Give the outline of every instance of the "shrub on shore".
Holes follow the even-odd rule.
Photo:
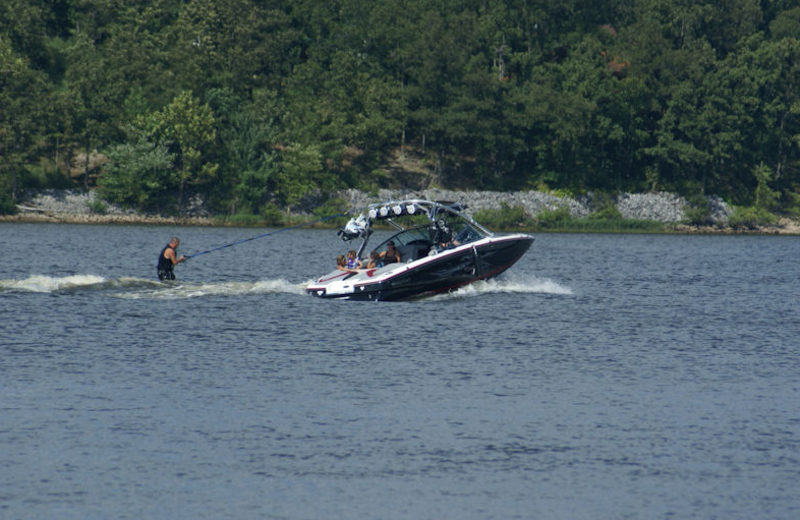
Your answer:
[[[550,227],[548,231],[598,233],[657,233],[665,231],[665,225],[660,222],[651,220],[631,219],[609,219],[587,218],[579,218],[561,222],[560,226]]]
[[[545,209],[538,214],[536,218],[536,228],[548,229],[565,228],[568,223],[574,220],[568,207],[564,206],[561,206],[555,209]]]
[[[729,225],[735,229],[756,229],[763,226],[769,226],[774,225],[778,222],[779,217],[763,208],[755,207],[746,207],[736,206],[733,214],[729,219]]]
[[[16,207],[11,197],[7,195],[3,194],[0,197],[0,215],[12,215],[16,213]]]
[[[606,194],[596,194],[596,209],[588,217],[589,219],[596,220],[607,220],[614,221],[623,219],[623,215],[617,206],[613,197]]]
[[[618,209],[612,204],[604,204],[599,210],[584,218],[576,218],[571,216],[568,208],[563,207],[552,210],[544,210],[537,217],[537,224],[536,229],[540,230],[566,232],[602,232],[606,233],[625,232],[664,232],[664,224],[658,221],[638,219],[626,219],[622,217]]]
[[[688,225],[701,226],[705,226],[713,224],[713,220],[711,216],[711,204],[707,198],[698,193],[692,197],[688,198],[685,211],[686,218],[684,219],[684,223]]]
[[[522,206],[510,206],[505,203],[501,203],[500,208],[495,210],[489,209],[484,209],[476,211],[474,215],[475,220],[493,230],[510,230],[524,228],[532,228],[535,224],[533,219],[527,214]]]
[[[497,231],[521,231],[578,232],[598,232],[603,233],[626,232],[663,232],[665,228],[663,223],[651,220],[635,219],[626,219],[622,217],[618,209],[612,203],[603,205],[595,212],[584,218],[573,217],[568,206],[562,206],[552,209],[544,209],[534,218],[530,217],[521,206],[511,207],[502,203],[500,209],[484,209],[475,212],[474,218],[491,229]]]

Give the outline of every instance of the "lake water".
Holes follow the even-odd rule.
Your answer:
[[[409,520],[562,519],[800,519],[800,319],[798,302],[800,237],[541,234],[520,262],[496,281],[474,285],[455,294],[409,303],[365,303],[315,299],[303,293],[303,283],[328,271],[347,246],[329,230],[298,230],[265,237],[195,258],[177,267],[178,287],[155,283],[155,257],[173,233],[182,239],[180,253],[194,253],[263,233],[255,229],[0,224],[0,517],[4,519],[261,519],[294,520],[365,519]]]

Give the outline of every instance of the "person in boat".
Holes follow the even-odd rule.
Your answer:
[[[438,220],[433,230],[435,237],[434,241],[437,245],[439,250],[449,249],[461,245],[455,238],[451,229],[444,220]]]
[[[343,255],[336,256],[336,269],[350,273],[357,271],[355,269],[351,269],[347,267],[347,257]]]
[[[357,257],[357,252],[354,250],[350,250],[347,254],[346,266],[348,270],[355,270],[360,269],[362,265],[361,261]]]
[[[176,252],[181,241],[176,237],[172,237],[169,243],[164,247],[159,255],[157,267],[157,273],[159,280],[175,280],[174,270],[174,266],[185,261],[187,257],[183,256],[177,259]]]
[[[448,249],[453,248],[460,245],[459,241],[454,238],[451,234],[447,237],[443,237],[446,239],[439,243],[440,249]]]
[[[370,259],[367,264],[367,268],[370,269],[376,268],[380,268],[384,266],[384,262],[381,258],[379,253],[373,250],[370,254]]]
[[[395,245],[393,241],[389,241],[387,244],[387,249],[380,254],[380,258],[383,260],[384,266],[392,263],[401,263],[400,253],[395,249]]]

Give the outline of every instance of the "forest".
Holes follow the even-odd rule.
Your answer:
[[[670,191],[689,196],[717,194],[730,203],[775,212],[800,213],[800,8],[794,0],[228,0],[4,0],[0,5],[0,212],[12,212],[25,189],[76,187],[99,190],[107,200],[143,211],[179,214],[191,197],[200,196],[218,215],[257,214],[294,207],[310,192],[325,194],[348,187],[371,191],[384,187],[438,187],[468,190],[547,190],[573,194]]]

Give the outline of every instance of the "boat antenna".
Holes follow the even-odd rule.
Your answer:
[[[192,258],[212,252],[257,239],[287,231],[315,224],[335,218],[349,215],[351,212],[346,211],[341,213],[324,217],[316,220],[295,225],[283,228],[256,236],[237,241],[229,244],[227,244],[204,251],[189,255],[186,255],[186,259]]]

